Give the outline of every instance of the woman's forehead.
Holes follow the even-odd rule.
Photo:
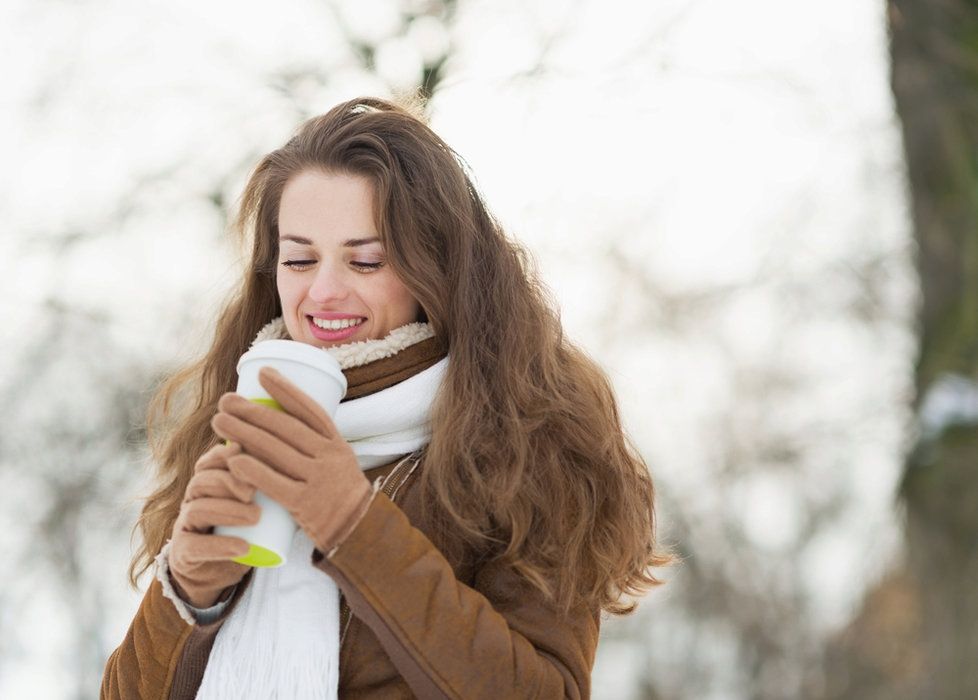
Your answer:
[[[278,214],[279,240],[304,245],[354,248],[380,242],[375,225],[373,213],[373,192],[369,181],[362,177],[345,174],[329,174],[317,171],[304,171],[289,180],[283,191]]]

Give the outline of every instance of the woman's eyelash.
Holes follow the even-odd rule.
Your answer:
[[[282,265],[293,270],[302,270],[315,263],[315,260],[287,260],[281,263]],[[356,261],[351,261],[351,264],[358,268],[366,270],[374,270],[382,267],[384,263],[381,262],[371,263]]]

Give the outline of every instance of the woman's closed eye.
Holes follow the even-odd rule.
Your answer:
[[[299,271],[307,269],[317,261],[313,260],[287,260],[282,262],[282,265],[292,270]],[[373,262],[351,261],[350,264],[362,272],[368,272],[378,269],[383,266],[384,262]]]

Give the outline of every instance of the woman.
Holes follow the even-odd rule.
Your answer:
[[[161,477],[139,520],[144,542],[129,571],[132,582],[156,560],[156,574],[124,641],[107,662],[102,697],[243,697],[444,698],[588,697],[602,611],[625,615],[635,608],[620,599],[660,583],[648,570],[669,563],[654,542],[653,486],[645,466],[623,435],[613,391],[600,368],[563,336],[559,317],[519,246],[508,240],[490,215],[456,154],[409,110],[386,101],[368,98],[349,101],[303,124],[292,140],[262,160],[247,183],[235,229],[253,241],[250,264],[240,289],[220,316],[210,352],[164,384],[149,418]],[[349,389],[333,420],[280,374],[263,369],[260,380],[284,412],[250,403],[234,393],[236,361],[255,340],[285,337],[325,349],[341,362]],[[282,503],[300,524],[287,564],[279,569],[252,569],[231,560],[248,550],[244,540],[214,534],[213,527],[257,521],[256,488]]]

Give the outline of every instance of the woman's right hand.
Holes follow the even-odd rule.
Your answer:
[[[255,489],[229,472],[226,459],[241,452],[241,447],[233,443],[215,445],[200,457],[194,467],[194,474],[187,486],[178,516],[172,532],[168,561],[171,579],[179,595],[194,607],[205,608],[215,604],[225,590],[239,582],[250,567],[230,560],[248,553],[249,544],[241,538],[213,534],[214,525],[249,525],[257,523],[262,508],[253,502]]]

